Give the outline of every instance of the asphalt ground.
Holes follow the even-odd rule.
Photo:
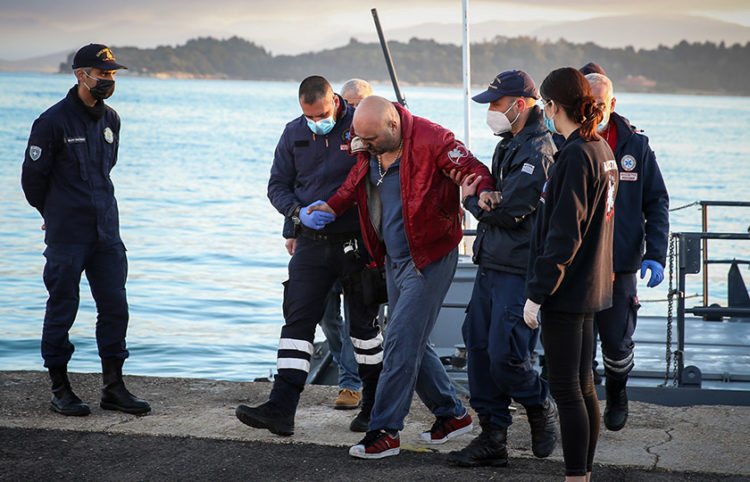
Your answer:
[[[0,480],[24,481],[217,480],[351,481],[356,480],[464,480],[563,481],[564,468],[560,444],[548,459],[537,459],[531,454],[528,424],[522,407],[515,414],[508,436],[510,462],[507,468],[460,468],[447,465],[447,452],[464,447],[479,430],[434,447],[418,444],[418,433],[429,428],[434,419],[427,409],[415,398],[401,434],[401,454],[380,460],[360,460],[348,456],[348,447],[358,442],[364,435],[348,431],[348,424],[357,411],[334,410],[331,405],[337,394],[336,386],[308,386],[302,394],[292,437],[281,437],[242,425],[233,414],[237,404],[257,405],[267,399],[271,384],[194,379],[125,376],[130,391],[151,401],[152,413],[141,417],[102,409],[97,405],[101,387],[100,374],[71,373],[71,381],[77,394],[92,407],[88,417],[65,417],[49,410],[49,379],[44,371],[0,371]],[[750,480],[750,407],[713,406],[671,407],[633,402],[627,426],[619,433],[601,429],[592,479],[606,481],[720,481]]]

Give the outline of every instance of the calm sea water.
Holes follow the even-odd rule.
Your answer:
[[[286,122],[300,114],[295,83],[195,80],[144,79],[122,76],[110,103],[122,117],[120,157],[112,176],[120,209],[122,237],[129,251],[128,292],[131,318],[127,341],[132,355],[125,368],[131,374],[246,380],[265,375],[275,368],[276,349],[281,322],[281,283],[286,277],[287,256],[280,234],[282,219],[266,199],[266,186],[275,144]],[[73,76],[0,73],[0,369],[42,369],[39,345],[46,293],[41,279],[44,243],[39,214],[25,202],[20,186],[20,170],[30,126],[39,114],[62,97],[73,83]],[[672,207],[701,199],[750,200],[750,98],[619,94],[616,109],[648,134],[670,191]],[[462,101],[460,88],[404,87],[411,111],[446,126],[463,138]],[[84,276],[79,314],[70,336],[76,347],[70,371],[100,371],[94,337],[95,310]],[[484,123],[485,109],[472,105],[472,152],[488,163],[496,141]],[[750,211],[715,208],[711,214],[711,228],[745,232],[750,224]],[[672,213],[674,230],[699,230],[700,217],[696,207]],[[720,242],[710,254],[746,258],[750,249],[738,242]],[[725,273],[718,268],[711,272],[711,293],[716,302],[726,298]],[[641,285],[641,299],[665,298],[666,282],[654,290]],[[646,303],[644,314],[665,314],[665,303]],[[393,98],[391,86],[379,85],[375,93]],[[699,292],[699,285],[693,281],[688,292]]]

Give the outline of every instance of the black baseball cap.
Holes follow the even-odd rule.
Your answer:
[[[510,70],[498,74],[490,83],[487,90],[471,98],[478,103],[490,103],[504,96],[531,97],[529,98],[539,99],[539,95],[535,84],[532,78],[525,72],[518,70]]]
[[[72,69],[85,68],[96,68],[107,71],[123,69],[127,69],[127,67],[116,63],[115,58],[110,49],[106,46],[102,44],[88,44],[77,51],[74,57]]]

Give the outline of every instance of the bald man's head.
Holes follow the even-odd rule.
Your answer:
[[[398,149],[401,139],[401,124],[398,112],[392,103],[383,97],[375,96],[369,96],[360,103],[354,113],[353,124],[355,133],[363,142],[366,149],[372,154],[378,155]]]

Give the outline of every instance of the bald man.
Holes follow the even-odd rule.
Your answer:
[[[361,79],[355,79],[351,79],[344,83],[341,90],[341,95],[347,103],[356,108],[360,104],[362,100],[369,96],[373,93],[372,89],[369,83]]]
[[[450,131],[425,119],[413,116],[401,106],[378,96],[370,96],[363,100],[355,112],[353,123],[356,138],[352,142],[352,149],[361,148],[356,163],[345,182],[328,202],[309,208],[339,215],[357,202],[364,240],[377,265],[385,267],[390,314],[385,334],[383,369],[377,388],[367,434],[360,443],[350,448],[350,455],[360,458],[375,459],[398,454],[400,449],[399,431],[403,429],[414,391],[437,418],[431,429],[420,435],[421,442],[439,444],[472,430],[472,421],[467,410],[457,397],[441,361],[427,342],[456,269],[458,244],[462,238],[460,199],[459,188],[441,171],[455,169],[465,175],[479,179],[478,192],[491,191],[494,186],[490,173]]]

